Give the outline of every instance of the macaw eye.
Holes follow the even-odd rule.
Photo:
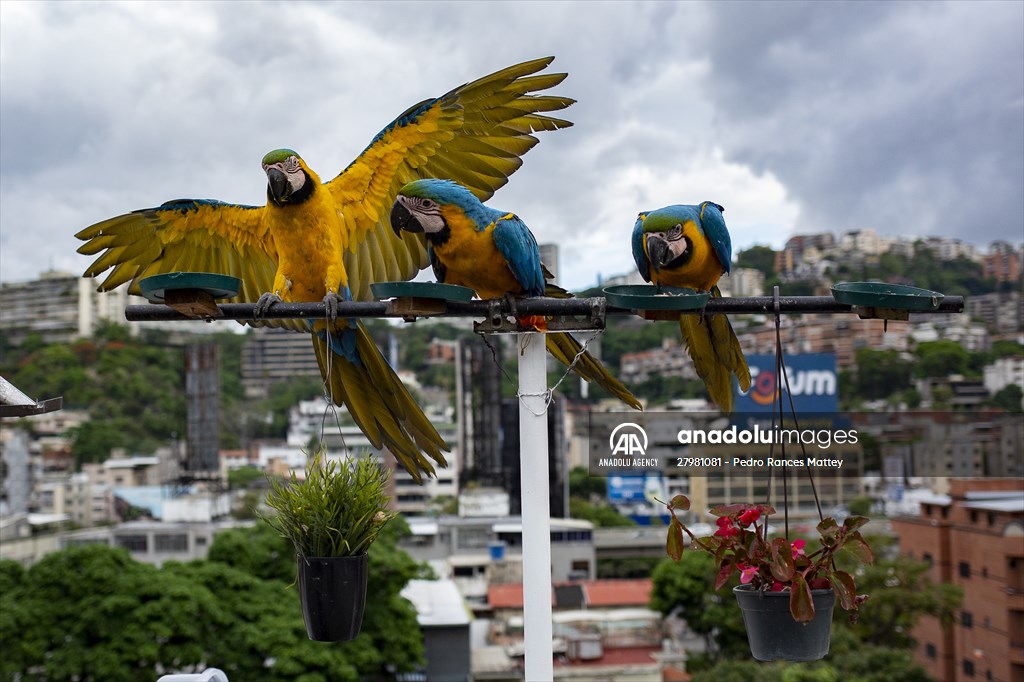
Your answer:
[[[432,209],[435,205],[433,201],[429,199],[421,199],[421,207],[425,209]]]
[[[667,233],[667,239],[671,241],[677,240],[681,238],[683,234],[683,230],[681,225],[678,224],[668,230]]]
[[[292,156],[287,158],[282,165],[284,172],[289,173],[295,172],[299,169],[299,165],[298,161],[296,157]]]

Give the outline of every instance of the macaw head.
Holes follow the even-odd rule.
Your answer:
[[[718,241],[706,233],[702,220],[706,211],[717,213],[716,219],[724,231],[724,223],[721,219],[722,206],[709,202],[705,202],[698,206],[676,205],[641,214],[637,221],[641,229],[642,245],[650,266],[655,272],[663,270],[676,270],[687,265],[695,253],[694,245],[703,241]],[[724,237],[728,241],[728,233]]]
[[[396,235],[400,236],[401,231],[425,233],[428,238],[442,234],[448,226],[444,214],[453,207],[457,207],[468,215],[481,205],[479,201],[467,188],[450,180],[422,179],[407,184],[401,188],[393,205],[390,217],[392,227]]]
[[[278,207],[301,204],[311,196],[319,180],[295,151],[288,149],[278,149],[268,153],[263,157],[262,166],[268,177],[268,201]]]

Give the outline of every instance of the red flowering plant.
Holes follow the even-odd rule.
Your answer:
[[[812,551],[803,538],[791,541],[783,537],[769,538],[767,532],[768,517],[776,512],[773,507],[763,504],[739,504],[716,506],[709,511],[717,518],[717,529],[710,537],[698,538],[677,518],[676,511],[688,511],[691,502],[683,495],[677,495],[666,505],[672,516],[668,530],[667,553],[675,562],[681,558],[684,546],[684,533],[689,537],[693,546],[714,555],[718,570],[715,589],[723,587],[733,574],[738,573],[740,583],[753,589],[777,592],[790,590],[790,612],[797,622],[813,621],[815,613],[811,590],[832,588],[842,608],[850,612],[851,621],[855,621],[858,607],[867,599],[867,595],[857,595],[854,575],[835,568],[834,557],[841,550],[860,562],[871,563],[874,557],[871,549],[858,530],[869,520],[861,516],[848,516],[841,525],[832,517],[825,518],[816,526],[820,536],[820,547]]]

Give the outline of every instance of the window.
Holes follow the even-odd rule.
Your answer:
[[[959,562],[959,576],[969,578],[971,574],[970,564],[967,562]]]
[[[188,549],[188,538],[186,534],[158,534],[154,536],[155,552],[186,552]]]
[[[961,625],[965,628],[973,628],[973,617],[971,612],[966,611],[962,611],[961,616]]]
[[[963,671],[964,675],[969,677],[973,677],[975,671],[974,662],[968,659],[963,659],[962,663],[963,667]]]
[[[927,552],[923,554],[922,559],[928,566],[932,566],[933,564],[933,558],[931,554]]]
[[[925,649],[925,653],[926,657],[930,660],[937,660],[937,651],[935,645],[931,643],[927,643]]]
[[[146,535],[120,535],[115,538],[115,543],[117,547],[125,548],[132,552],[144,552],[148,551],[148,539]]]

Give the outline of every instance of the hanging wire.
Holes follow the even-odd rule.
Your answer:
[[[331,328],[332,324],[329,313],[325,311],[326,357],[327,370],[323,378],[323,395],[327,403],[322,416],[319,438],[321,449],[326,450],[325,441],[326,426],[328,414],[332,413],[337,427],[343,451],[347,452],[348,448],[340,420],[340,416],[338,412],[332,385],[330,380],[333,364],[333,352],[331,338]],[[325,458],[320,458],[321,466]]]
[[[772,407],[772,429],[773,435],[783,428],[785,416],[782,396],[783,386],[788,399],[789,407],[795,430],[799,431],[799,424],[782,349],[779,287],[775,286],[773,292],[776,339],[776,356],[775,360],[776,384]],[[781,456],[783,460],[782,471],[785,534],[788,542],[789,534],[788,475],[785,457],[785,441],[780,437],[779,441]],[[810,469],[805,467],[820,521],[824,519],[817,487]],[[768,466],[768,489],[766,504],[770,504],[772,480],[772,466]],[[806,448],[802,439],[797,439],[805,462],[807,458]],[[774,437],[768,451],[771,459],[774,448]],[[776,423],[776,406],[778,406],[778,423]]]
[[[524,393],[518,390],[518,382],[501,365],[498,359],[496,351],[487,338],[486,334],[481,331],[480,336],[490,351],[494,362],[512,385],[517,387],[516,397],[523,406],[532,414],[539,417],[544,415],[554,398],[554,392],[571,373],[580,360],[586,353],[591,343],[601,335],[602,331],[597,331],[582,343],[580,349],[573,358],[565,371],[553,386],[540,393]],[[524,352],[526,347],[537,334],[540,339],[544,337],[544,332],[525,332],[520,342],[520,355]],[[540,411],[536,411],[523,399],[528,397],[537,398],[543,398],[544,404]]]

